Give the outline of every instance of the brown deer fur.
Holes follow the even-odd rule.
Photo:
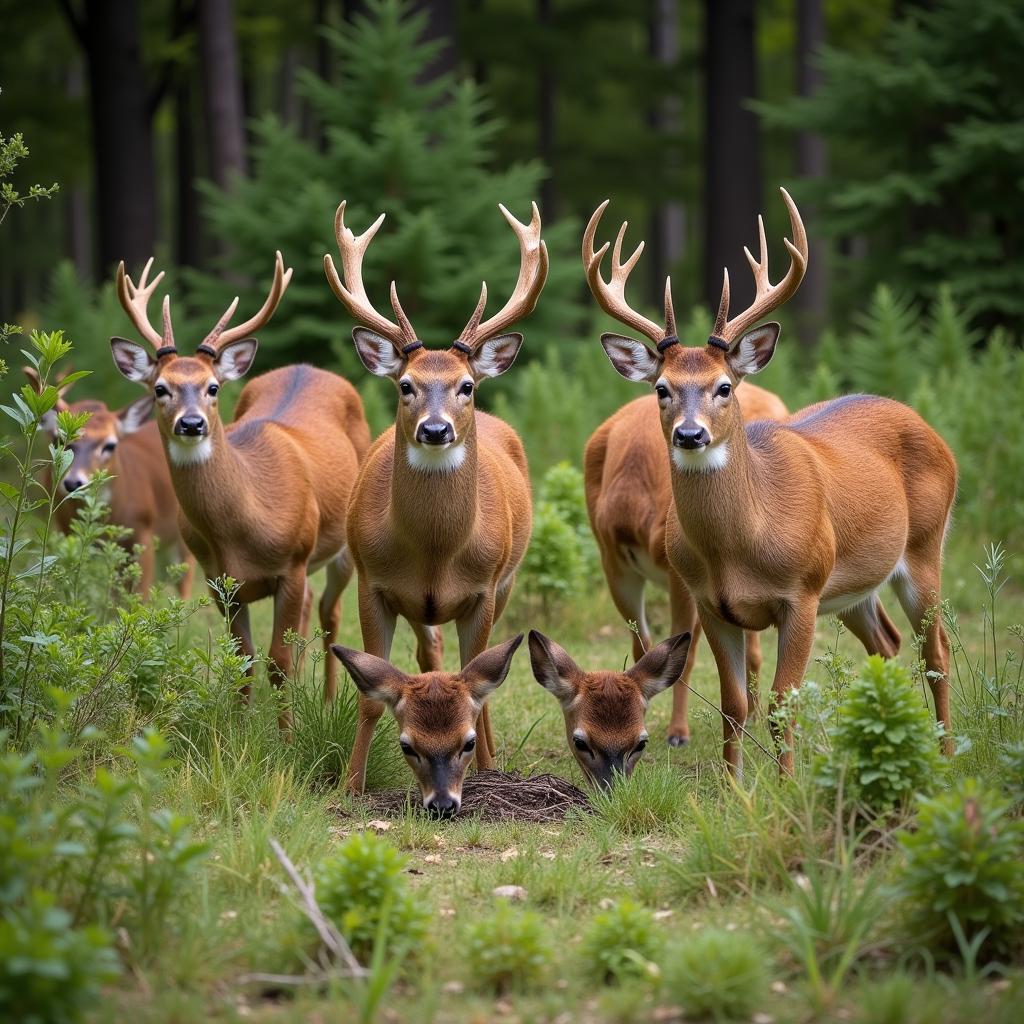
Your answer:
[[[626,622],[637,623],[632,643],[635,662],[652,648],[645,608],[645,586],[648,581],[669,590],[671,634],[692,633],[689,654],[679,685],[674,688],[672,715],[668,730],[668,742],[675,747],[689,742],[688,692],[700,629],[695,603],[681,580],[669,567],[665,546],[666,515],[672,498],[670,473],[657,413],[657,400],[653,395],[638,398],[621,408],[599,426],[587,443],[583,462],[588,516],[601,554],[602,566],[615,606]],[[750,383],[737,394],[744,420],[783,419],[789,414],[783,402],[771,392]],[[757,680],[762,661],[759,635],[753,631],[747,635],[746,664],[747,690],[752,709],[757,706]]]

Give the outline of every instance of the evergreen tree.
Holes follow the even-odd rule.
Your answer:
[[[383,211],[388,219],[366,254],[363,277],[376,307],[390,317],[388,282],[397,280],[403,306],[427,345],[443,345],[455,338],[473,310],[483,278],[488,284],[492,312],[511,292],[519,269],[518,244],[496,205],[501,201],[521,220],[529,220],[531,200],[538,196],[543,169],[536,161],[492,167],[493,138],[500,126],[477,86],[442,75],[425,83],[424,72],[439,45],[422,39],[426,19],[401,0],[369,0],[366,15],[327,36],[341,74],[332,84],[305,70],[298,86],[323,128],[326,143],[322,150],[271,115],[255,123],[250,179],[237,181],[230,193],[205,184],[211,229],[231,248],[222,265],[242,280],[243,308],[259,308],[270,276],[274,250],[279,248],[296,273],[277,317],[262,333],[261,341],[273,354],[260,365],[306,359],[321,362],[333,342],[344,372],[359,366],[347,336],[352,323],[326,283],[322,260],[328,251],[338,258],[333,229],[334,212],[340,200],[347,199],[346,224],[358,235]],[[544,233],[551,255],[551,274],[543,297],[528,326],[528,351],[542,351],[545,339],[562,341],[573,333],[579,314],[578,224],[564,221]],[[196,273],[193,300],[215,315],[230,297],[223,283]]]

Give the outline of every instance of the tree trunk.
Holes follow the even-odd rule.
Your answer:
[[[246,164],[245,119],[237,44],[234,27],[232,0],[203,0],[198,4],[199,22],[199,47],[210,178],[221,188],[230,188],[232,177],[245,174]]]
[[[657,203],[652,213],[650,230],[652,261],[651,290],[650,301],[659,309],[664,297],[663,283],[673,264],[682,257],[685,237],[685,213],[682,203],[673,199],[666,199]],[[654,61],[667,66],[673,66],[678,58],[678,15],[677,0],[652,0],[649,11],[649,51]],[[661,98],[649,110],[649,121],[655,134],[679,136],[681,103],[677,94]],[[666,147],[663,151],[667,160],[672,160],[668,175],[677,170],[674,153]]]
[[[812,60],[825,41],[825,17],[822,0],[796,0],[797,28],[796,46],[797,88],[799,96],[811,96],[821,84],[821,73]],[[800,340],[807,346],[816,343],[826,323],[828,306],[827,251],[823,243],[815,248],[800,289],[795,297],[800,315]],[[821,179],[827,172],[827,154],[825,140],[818,134],[802,132],[797,135],[797,172],[800,179]],[[801,211],[811,236],[815,234],[816,209],[809,204],[803,204]]]
[[[553,30],[552,21],[553,0],[537,0],[537,18],[540,26],[541,38],[538,80],[538,145],[540,158],[545,168],[545,176],[541,184],[541,207],[546,221],[553,221],[557,216],[557,195],[555,175],[556,97],[555,77],[549,42]]]
[[[89,204],[88,186],[77,180],[66,190],[65,227],[68,249],[78,277],[83,281],[91,279],[93,263],[93,238]],[[82,64],[78,59],[73,59],[66,70],[66,92],[70,99],[81,99],[85,90],[84,74]]]
[[[417,10],[425,11],[427,15],[427,23],[423,36],[424,40],[441,42],[441,45],[435,57],[424,70],[423,77],[424,82],[431,82],[445,74],[454,75],[458,69],[459,57],[457,41],[457,0],[423,0],[415,6]]]
[[[176,263],[181,266],[199,266],[201,261],[201,222],[198,197],[195,183],[198,176],[195,140],[195,126],[191,86],[187,75],[181,75],[175,89],[174,97],[175,105],[176,146],[177,232],[175,242]]]
[[[723,267],[732,264],[730,277],[733,312],[747,306],[754,297],[754,284],[742,254],[742,247],[756,237],[757,216],[761,206],[761,170],[759,124],[755,115],[744,104],[756,96],[757,74],[755,0],[705,0],[705,260],[704,273],[706,301],[713,312],[717,307],[721,292]]]

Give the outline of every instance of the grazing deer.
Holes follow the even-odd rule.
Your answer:
[[[897,639],[876,595],[883,584],[890,582],[915,631],[924,637],[924,655],[938,719],[945,727],[944,750],[952,746],[947,676],[949,647],[936,607],[940,599],[942,551],[958,480],[955,460],[942,438],[907,406],[878,396],[852,395],[813,405],[780,424],[764,420],[745,425],[734,392],[746,376],[762,370],[772,357],[781,330],[777,323],[756,324],[794,294],[805,272],[809,249],[803,223],[791,197],[782,189],[795,240],[785,240],[792,262],[783,280],[770,284],[764,224],[759,218],[760,258],[745,252],[756,280],[756,296],[750,307],[730,320],[727,271],[713,333],[704,345],[683,348],[675,334],[668,286],[664,329],[633,311],[624,300],[625,283],[640,251],[621,263],[622,230],[613,250],[611,283],[604,282],[600,267],[609,244],[594,252],[592,243],[605,203],[596,210],[587,229],[586,273],[591,290],[604,310],[654,343],[656,351],[641,341],[606,333],[601,341],[615,369],[628,379],[653,384],[671,467],[673,503],[666,534],[668,561],[692,592],[719,671],[726,761],[737,774],[742,768],[741,732],[747,717],[747,698],[741,683],[745,665],[745,630],[778,629],[779,651],[773,689],[776,700],[800,685],[812,650],[816,616],[835,612],[870,653],[894,656]],[[792,771],[792,729],[786,726],[780,766]]]
[[[396,324],[376,311],[367,297],[360,272],[364,253],[383,220],[383,214],[358,238],[344,226],[345,202],[338,207],[335,226],[345,281],[339,278],[330,255],[325,256],[325,269],[334,293],[359,323],[352,334],[359,357],[372,374],[391,378],[399,389],[396,422],[372,446],[358,480],[348,521],[349,548],[358,571],[359,615],[365,652],[387,660],[398,614],[407,619],[417,638],[417,661],[423,672],[441,669],[440,623],[456,621],[462,666],[485,650],[493,626],[504,610],[531,532],[531,497],[526,457],[519,437],[507,423],[474,409],[475,390],[480,381],[507,371],[522,345],[522,334],[502,332],[533,311],[547,276],[548,257],[536,203],[530,225],[522,224],[500,207],[520,242],[520,273],[512,296],[500,311],[482,323],[487,296],[486,284],[467,326],[447,350],[426,350],[401,307],[394,281],[390,288]],[[364,790],[367,753],[383,704],[360,693],[358,729],[349,765],[348,788],[356,793]],[[476,746],[477,766],[482,769],[492,765],[493,738],[486,703],[482,706]]]
[[[284,638],[287,629],[305,632],[312,595],[306,576],[326,564],[328,580],[318,608],[326,649],[337,634],[340,596],[353,571],[346,547],[346,517],[357,472],[370,440],[359,394],[344,378],[304,364],[275,369],[252,380],[239,395],[233,422],[223,425],[218,410],[218,393],[223,383],[243,377],[254,361],[258,342],[250,335],[270,320],[291,278],[278,251],[272,288],[261,310],[243,324],[227,327],[239,301],[235,300],[191,356],[175,350],[168,295],[164,300],[162,334],[151,325],[145,308],[163,273],[147,284],[151,259],[136,287],[120,265],[117,277],[118,296],[128,316],[154,351],[122,338],[111,339],[114,360],[123,376],[147,386],[155,401],[157,421],[181,514],[181,532],[209,580],[228,575],[242,583],[227,609],[232,631],[246,655],[255,655],[247,605],[268,595],[274,598],[273,636],[269,652],[271,682],[281,687],[291,669],[291,652]],[[336,665],[327,658],[325,697],[335,695]],[[282,710],[279,724],[287,730],[291,717]]]
[[[379,657],[335,644],[331,649],[347,670],[363,698],[389,707],[398,722],[400,747],[419,784],[424,808],[438,817],[451,817],[460,810],[464,776],[470,761],[483,738],[477,735],[477,722],[490,694],[504,682],[523,636],[519,635],[477,655],[457,673],[429,671],[416,675],[408,675]]]
[[[180,597],[189,598],[196,562],[185,545],[178,526],[178,505],[163,455],[157,425],[149,419],[153,410],[153,397],[148,394],[118,411],[111,411],[102,401],[84,400],[68,404],[64,396],[70,386],[61,388],[58,380],[59,396],[56,406],[42,420],[42,427],[54,441],[57,437],[57,412],[90,413],[78,439],[66,445],[73,459],[60,485],[61,499],[55,507],[55,517],[62,532],[68,534],[77,509],[71,496],[89,483],[98,470],[108,473],[111,478],[100,497],[109,508],[108,522],[132,532],[119,542],[128,552],[140,545],[141,593],[147,596],[155,578],[156,558],[154,537],[164,546],[176,548],[179,560],[188,567],[178,583]],[[23,367],[24,374],[38,392],[44,388],[34,367]],[[52,470],[46,470],[46,490],[53,488]]]
[[[668,590],[672,635],[693,634],[680,684],[673,689],[673,709],[668,731],[668,744],[678,747],[689,743],[688,696],[700,627],[695,604],[686,587],[669,566],[665,546],[666,516],[672,497],[670,472],[658,419],[656,396],[645,396],[628,403],[606,420],[587,441],[584,457],[585,490],[589,520],[601,555],[602,566],[615,606],[625,620],[637,624],[632,643],[635,662],[652,646],[645,608],[645,586],[648,581]],[[750,384],[736,394],[744,420],[785,418],[789,411],[774,393]],[[757,685],[762,659],[759,634],[752,631],[747,634],[746,675],[748,699],[752,710],[758,706]]]
[[[677,682],[684,669],[691,644],[691,634],[685,633],[671,637],[647,651],[626,671],[583,671],[563,648],[535,630],[530,630],[529,647],[533,673],[537,681],[557,699],[562,709],[570,749],[587,779],[600,788],[610,789],[617,775],[629,777],[647,744],[648,734],[645,725],[646,710],[652,698]]]

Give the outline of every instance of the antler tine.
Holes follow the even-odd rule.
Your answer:
[[[625,263],[621,263],[621,249],[628,223],[624,221],[618,233],[612,255],[611,282],[605,282],[601,273],[601,263],[610,246],[607,242],[598,250],[594,251],[594,242],[599,222],[609,202],[605,199],[594,212],[584,234],[582,254],[588,282],[593,295],[604,311],[630,328],[638,331],[656,343],[662,340],[666,334],[657,324],[633,310],[625,301],[625,288],[628,277],[644,249],[643,240]],[[666,308],[667,315],[672,304],[669,297]]]
[[[520,246],[520,270],[512,295],[501,310],[482,323],[480,322],[486,302],[486,284],[482,286],[480,299],[472,316],[457,340],[473,351],[483,342],[529,314],[534,310],[547,278],[549,261],[546,243],[540,238],[542,225],[539,207],[533,201],[530,224],[524,224],[518,221],[503,204],[499,204],[499,209],[518,238]]]
[[[676,335],[676,325],[671,287],[671,278],[667,275],[665,285],[664,299],[665,329],[666,337]]]
[[[381,214],[362,235],[357,236],[343,223],[347,201],[342,201],[335,214],[335,234],[341,258],[344,281],[339,277],[330,253],[324,256],[324,266],[329,283],[336,296],[354,318],[392,343],[398,351],[415,340],[416,335],[397,298],[397,291],[392,282],[392,305],[400,324],[393,322],[376,311],[368,297],[362,279],[362,261],[369,244],[385,219],[385,214]]]
[[[249,336],[267,324],[272,317],[291,280],[293,272],[292,268],[285,270],[282,253],[278,250],[275,255],[274,277],[269,293],[260,310],[245,322],[234,327],[226,328],[227,323],[236,310],[239,300],[236,296],[213,330],[207,336],[202,345],[218,351],[231,342]]]
[[[806,271],[808,256],[808,246],[806,232],[796,204],[785,189],[780,188],[789,213],[795,243],[786,238],[784,242],[790,255],[790,265],[783,279],[776,285],[771,284],[769,273],[769,259],[763,219],[758,216],[759,244],[759,259],[755,259],[746,246],[744,251],[755,279],[756,293],[754,302],[742,313],[732,320],[727,319],[729,302],[727,270],[724,278],[723,291],[714,333],[726,342],[733,342],[761,319],[787,301],[797,290]]]
[[[164,276],[163,270],[152,281],[147,283],[148,275],[153,263],[152,256],[143,269],[138,286],[134,285],[126,272],[124,261],[119,262],[117,274],[116,288],[121,305],[140,334],[157,350],[165,346],[173,346],[173,337],[168,312],[164,325],[164,336],[149,323],[147,311],[148,302]]]

